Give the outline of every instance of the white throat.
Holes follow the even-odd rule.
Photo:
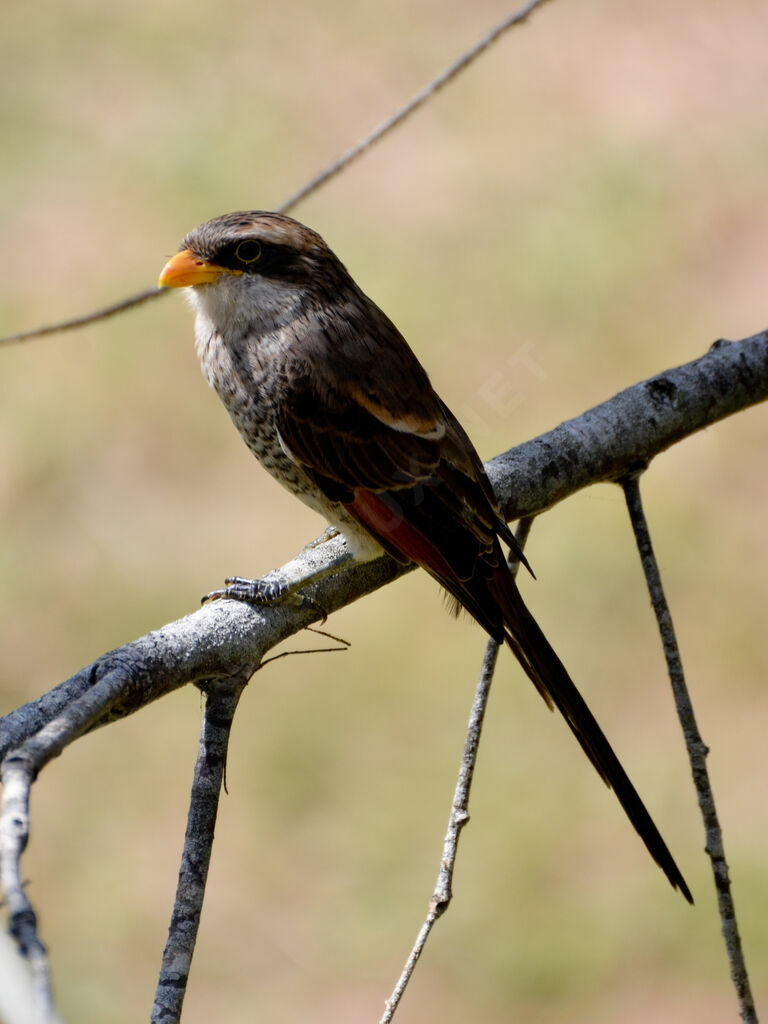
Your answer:
[[[224,273],[218,280],[212,283],[186,289],[187,296],[197,314],[198,320],[203,322],[208,330],[212,329],[223,338],[240,337],[246,334],[257,336],[271,332],[294,319],[300,307],[300,292],[289,284],[256,275],[235,275]]]

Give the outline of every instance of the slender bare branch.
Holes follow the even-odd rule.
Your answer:
[[[183,851],[168,940],[164,951],[151,1019],[152,1024],[177,1024],[180,1018],[199,927],[221,790],[224,782],[228,746],[235,713],[242,692],[248,680],[242,676],[238,679],[209,681],[203,687],[206,697],[204,714],[192,789]]]
[[[475,769],[484,719],[498,657],[499,645],[493,638],[488,640],[472,705],[465,742],[445,838],[438,876],[425,919],[396,985],[386,1005],[380,1024],[390,1024],[408,985],[434,925],[449,907],[452,897],[452,883],[461,831],[469,821],[469,797]],[[524,549],[532,522],[529,517],[520,521],[516,534],[520,550]],[[519,564],[516,558],[510,556],[510,566],[516,575]]]
[[[435,95],[443,86],[454,79],[509,30],[526,22],[536,9],[544,5],[549,0],[530,0],[502,20],[394,113],[371,132],[315,176],[276,208],[278,212],[287,213],[301,201],[348,167],[357,157],[380,141]],[[165,294],[169,291],[153,286],[99,310],[56,323],[0,337],[0,347],[71,330],[99,322]]]
[[[504,34],[512,28],[522,25],[538,7],[542,6],[549,0],[530,0],[495,26],[423,88],[416,93],[397,111],[378,125],[372,132],[353,146],[296,192],[278,208],[278,212],[286,213],[347,167],[367,150],[404,121],[442,88],[461,73]]]
[[[14,344],[59,333],[63,333],[99,322],[138,306],[168,293],[167,289],[153,287],[132,295],[124,299],[92,312],[52,324],[0,337],[0,347]]]
[[[705,828],[706,849],[711,861],[723,933],[732,978],[736,991],[742,1020],[747,1024],[757,1024],[757,1017],[741,943],[720,825],[706,762],[708,750],[700,735],[685,677],[671,613],[666,598],[650,535],[641,497],[638,474],[630,474],[622,483],[632,526],[661,638],[670,680],[690,762],[694,784]]]

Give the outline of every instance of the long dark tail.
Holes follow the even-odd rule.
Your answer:
[[[490,504],[485,508],[478,487],[491,493],[478,458],[475,479],[470,481],[444,459],[440,465],[446,487],[429,486],[386,492],[356,491],[354,500],[345,507],[397,560],[417,562],[499,642],[505,640],[548,705],[558,708],[600,776],[614,791],[633,826],[669,880],[692,903],[691,893],[654,823],[608,741],[564,667],[523,602],[497,539],[489,552],[484,545],[484,535],[491,525],[519,557],[521,549],[505,524],[498,520]],[[475,451],[457,423],[453,428],[466,453]]]
[[[487,584],[504,617],[504,638],[525,671],[549,706],[559,710],[592,763],[606,784],[613,789],[622,807],[653,858],[663,871],[674,888],[678,888],[689,903],[693,903],[693,898],[683,877],[651,817],[607,739],[562,663],[524,603],[511,574],[500,572]]]

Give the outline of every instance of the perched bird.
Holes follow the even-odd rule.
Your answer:
[[[354,557],[363,561],[387,552],[401,563],[415,563],[427,570],[497,642],[506,642],[549,707],[557,707],[603,780],[613,789],[632,824],[673,886],[692,902],[687,885],[643,803],[590,710],[523,601],[502,549],[502,542],[519,555],[514,536],[502,518],[480,458],[463,428],[433,389],[427,374],[393,323],[356,284],[344,266],[317,233],[285,215],[256,211],[233,213],[210,220],[190,233],[159,276],[160,287],[187,287],[196,311],[196,346],[206,378],[221,398],[241,436],[263,466],[281,483],[343,533]],[[218,594],[261,603],[280,598],[307,579],[277,587],[237,578]]]

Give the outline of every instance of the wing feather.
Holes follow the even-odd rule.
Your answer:
[[[691,901],[690,892],[663,840],[607,740],[560,661],[525,606],[504,560],[500,539],[522,554],[497,509],[493,493],[480,459],[465,432],[433,390],[424,370],[392,324],[378,344],[361,343],[354,351],[351,365],[345,362],[345,330],[335,340],[328,327],[313,338],[313,345],[303,346],[298,373],[296,354],[284,381],[277,425],[287,449],[330,499],[341,503],[399,561],[413,561],[425,568],[499,643],[505,639],[548,706],[558,708],[601,777],[614,789],[628,817],[669,879]]]

